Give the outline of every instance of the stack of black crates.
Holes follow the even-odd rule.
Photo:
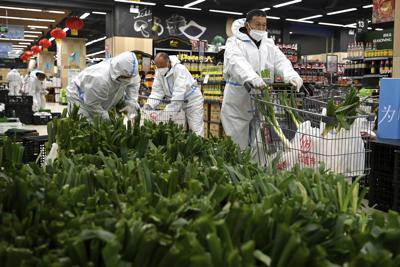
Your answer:
[[[8,90],[0,90],[0,103],[4,103],[5,108],[3,116],[10,118],[19,118],[22,123],[27,124],[32,124],[33,116],[32,106],[33,104],[33,97],[24,95],[16,96],[8,96]]]

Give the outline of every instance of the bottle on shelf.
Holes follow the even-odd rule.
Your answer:
[[[381,75],[385,74],[385,61],[382,60],[380,64],[379,72]]]
[[[372,74],[376,74],[376,72],[375,61],[372,61],[371,64],[370,72],[371,76]]]

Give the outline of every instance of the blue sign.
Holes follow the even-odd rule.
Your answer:
[[[378,137],[385,139],[400,139],[400,79],[390,78],[385,78],[381,80],[380,95],[379,99],[378,126]]]
[[[0,43],[0,58],[8,58],[9,56],[9,52],[13,51],[12,50],[12,43]]]
[[[0,34],[0,38],[20,39],[24,39],[24,28],[23,26],[11,25],[0,25],[2,27],[3,27],[7,28],[7,32]]]

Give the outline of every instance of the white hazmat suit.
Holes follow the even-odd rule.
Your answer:
[[[30,74],[27,80],[26,85],[26,89],[28,94],[32,96],[33,96],[33,105],[32,110],[35,112],[45,108],[46,102],[45,97],[46,91],[43,85],[43,82],[38,79],[36,74],[41,72],[44,76],[46,74],[45,73],[39,70],[35,70],[30,73]]]
[[[89,67],[80,72],[76,78],[70,83],[67,89],[67,97],[70,108],[77,104],[80,108],[79,113],[91,120],[96,116],[98,116],[105,120],[109,120],[108,110],[117,104],[124,97],[126,107],[129,107],[130,113],[137,110],[139,107],[137,101],[140,84],[140,76],[138,72],[138,62],[136,56],[133,52],[125,52],[111,59]],[[130,77],[128,78],[119,78],[121,77]]]
[[[239,19],[234,22],[232,26],[232,31],[234,35],[227,40],[224,61],[224,76],[226,83],[223,102],[221,112],[221,118],[224,129],[226,133],[241,149],[245,149],[254,144],[254,129],[252,129],[251,122],[253,118],[253,113],[251,109],[250,95],[243,85],[247,82],[253,83],[260,80],[260,74],[262,70],[269,69],[272,79],[275,72],[281,75],[285,82],[289,82],[300,79],[299,75],[293,68],[291,63],[270,38],[266,34],[261,41],[259,48],[257,46],[243,30],[245,26],[245,19]],[[253,131],[252,137],[250,138],[251,131]]]
[[[195,79],[192,76],[185,66],[180,63],[179,59],[175,56],[170,56],[171,68],[164,76],[157,71],[156,72],[155,79],[152,87],[152,91],[147,103],[154,110],[165,96],[172,101],[166,106],[165,111],[170,112],[178,112],[183,109],[190,128],[193,132],[200,136],[204,137],[203,116],[203,109],[204,99]]]
[[[9,92],[10,95],[16,95],[20,94],[21,88],[22,90],[23,80],[20,74],[16,69],[12,69],[7,75],[6,80],[8,82]]]

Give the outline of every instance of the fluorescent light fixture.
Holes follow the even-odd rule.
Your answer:
[[[0,40],[5,41],[10,41],[25,42],[32,42],[35,40],[29,39],[22,39],[6,38],[1,38]]]
[[[267,8],[260,9],[263,11],[267,11],[271,9],[272,8],[267,7]]]
[[[369,27],[366,29],[371,30],[372,30],[372,27]]]
[[[188,4],[184,5],[184,7],[191,7],[200,3],[205,2],[205,0],[197,0],[195,1],[194,1]]]
[[[271,16],[267,16],[268,19],[279,20],[280,20],[280,17]]]
[[[62,30],[65,32],[67,32],[71,29],[67,27],[66,27]]]
[[[25,48],[28,46],[26,45],[14,45],[11,47],[20,48]]]
[[[285,6],[294,4],[302,2],[302,0],[294,0],[292,1],[286,2],[272,6],[275,8],[279,8]]]
[[[361,7],[365,9],[368,8],[372,8],[373,6],[373,4],[369,4],[371,5],[365,5]]]
[[[383,29],[381,28],[375,28],[376,31],[383,31]]]
[[[355,11],[358,9],[356,8],[348,8],[350,9],[341,10],[327,13],[327,15],[332,15],[344,13]]]
[[[88,46],[94,43],[96,43],[104,40],[108,37],[105,36],[88,42],[84,45],[87,46]]]
[[[38,34],[42,34],[42,32],[40,31],[24,31],[24,33]]]
[[[40,9],[23,8],[17,7],[4,6],[0,6],[0,9],[5,9],[16,10],[27,11],[38,12],[42,12],[42,10]]]
[[[22,45],[29,45],[32,43],[24,42],[20,42],[17,44]]]
[[[63,11],[49,10],[45,11],[46,12],[56,14],[65,14],[65,12]]]
[[[294,33],[293,32],[289,32],[290,35]]]
[[[350,28],[352,28],[356,29],[358,27],[356,25],[350,24],[348,25],[343,25],[343,27]]]
[[[33,29],[48,29],[48,27],[46,26],[33,25],[29,25],[26,27]]]
[[[55,20],[53,19],[43,19],[33,18],[21,17],[5,16],[0,16],[0,18],[4,19],[17,20],[33,21],[42,22],[55,22]]]
[[[56,38],[52,37],[50,38],[49,39],[50,43],[51,42],[55,40],[55,39]]]
[[[344,25],[340,24],[330,23],[322,22],[317,23],[320,25],[332,26],[337,27],[344,27]]]
[[[183,6],[169,5],[164,5],[165,7],[174,8],[181,9],[196,10],[202,10],[199,8],[187,7]]]
[[[210,12],[219,13],[227,14],[236,15],[243,15],[243,13],[239,12],[228,11],[220,10],[211,9],[209,10]]]
[[[88,17],[90,14],[89,12],[86,12],[80,16],[80,19],[84,19]]]
[[[131,4],[147,5],[154,6],[156,5],[156,3],[148,2],[138,1],[120,0],[114,0],[114,2],[128,3]]]
[[[106,14],[108,13],[104,12],[93,11],[92,14],[104,15],[108,15]]]
[[[323,17],[323,15],[319,15],[321,14],[312,16],[299,19],[300,20],[307,20],[317,18]]]
[[[312,24],[315,22],[311,21],[300,20],[296,19],[287,18],[284,20],[294,22],[305,23]]]
[[[100,51],[94,53],[88,54],[85,56],[88,57],[100,54],[107,52],[104,50]]]
[[[24,34],[25,39],[26,37],[31,38],[37,38],[40,36],[36,35]]]

